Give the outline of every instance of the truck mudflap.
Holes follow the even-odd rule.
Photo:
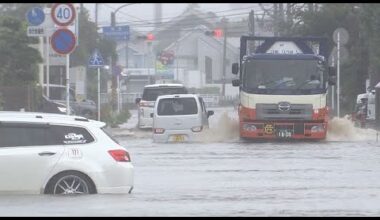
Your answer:
[[[255,139],[310,139],[321,140],[326,138],[327,128],[327,122],[240,122],[240,136],[244,138]]]

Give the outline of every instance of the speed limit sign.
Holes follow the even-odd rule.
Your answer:
[[[65,3],[61,4],[55,4],[52,6],[51,13],[52,19],[54,22],[56,24],[60,26],[67,26],[71,24],[75,19],[76,16],[76,12],[74,7],[73,4],[69,3]]]

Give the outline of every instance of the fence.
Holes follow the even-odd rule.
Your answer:
[[[202,97],[207,107],[230,106],[236,105],[238,101],[238,96],[221,96],[217,94],[197,94],[201,97]],[[135,107],[135,102],[136,98],[141,98],[143,94],[139,93],[121,93],[120,96],[121,105],[124,106],[129,106],[129,108],[134,107]],[[106,105],[110,103],[111,101],[111,94],[102,93],[101,96],[101,103],[102,105]]]

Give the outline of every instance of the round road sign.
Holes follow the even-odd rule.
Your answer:
[[[27,11],[26,17],[28,21],[28,23],[32,26],[37,26],[43,23],[45,19],[45,14],[42,8],[38,7],[34,7]]]
[[[58,29],[58,30],[54,32],[51,38],[51,43],[53,50],[59,54],[63,55],[71,53],[75,48],[76,42],[76,38],[73,32],[68,29]]]
[[[344,45],[348,42],[349,38],[349,35],[346,29],[344,28],[338,28],[334,31],[333,35],[333,39],[336,44],[338,43],[338,32],[339,34],[340,42],[343,46]]]
[[[62,4],[55,4],[52,6],[51,13],[52,18],[55,24],[56,24],[60,26],[67,26],[71,24],[75,19],[76,15],[76,12],[74,7],[73,4],[69,3],[66,3]]]

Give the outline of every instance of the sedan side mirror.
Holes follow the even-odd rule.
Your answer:
[[[207,117],[212,116],[210,115],[214,115],[214,111],[210,110],[211,111],[207,111]]]
[[[233,63],[232,66],[232,73],[236,75],[237,73],[238,75],[239,68],[239,64],[237,63]]]
[[[236,87],[240,86],[240,80],[239,79],[236,79],[232,80],[232,84],[235,88]]]
[[[141,98],[136,98],[135,101],[136,105],[137,103],[138,105],[141,100]]]

